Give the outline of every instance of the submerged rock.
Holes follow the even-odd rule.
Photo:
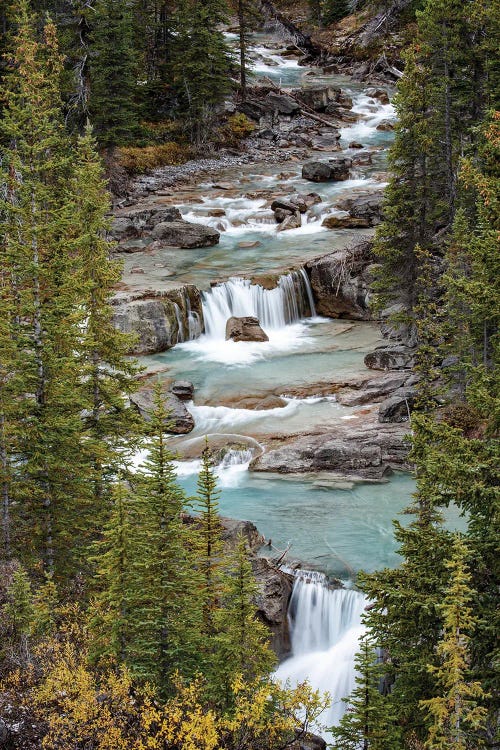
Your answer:
[[[257,318],[249,316],[245,317],[232,317],[227,320],[225,336],[226,340],[232,339],[234,341],[245,341],[264,342],[270,340],[261,327]]]

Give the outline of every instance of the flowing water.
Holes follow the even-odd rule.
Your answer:
[[[134,286],[133,266],[141,265],[151,288],[167,289],[194,282],[202,291],[205,334],[200,336],[201,323],[192,312],[173,350],[142,359],[149,371],[162,370],[169,379],[189,379],[195,384],[195,402],[187,405],[195,419],[195,431],[173,442],[185,460],[177,462],[178,478],[189,496],[195,493],[200,443],[208,433],[228,449],[216,470],[221,490],[220,507],[222,515],[253,521],[277,550],[290,546],[291,556],[346,581],[347,589],[331,590],[323,573],[302,572],[295,581],[289,612],[293,655],[278,668],[277,677],[295,682],[308,678],[314,687],[331,692],[334,703],[323,723],[333,725],[343,713],[342,699],[353,688],[353,664],[365,601],[351,586],[357,571],[399,564],[390,522],[407,504],[414,486],[410,477],[400,474],[383,483],[357,483],[342,481],[326,474],[287,477],[248,471],[251,459],[263,451],[269,438],[319,431],[350,419],[361,420],[376,406],[346,407],[337,403],[332,383],[367,374],[362,358],[381,341],[376,324],[317,318],[308,279],[301,267],[308,260],[358,241],[372,230],[328,230],[321,224],[325,216],[338,213],[339,200],[384,187],[387,149],[392,133],[376,130],[381,120],[394,119],[394,109],[366,96],[362,85],[341,76],[326,76],[279,55],[275,39],[259,34],[251,51],[254,77],[266,76],[285,89],[320,84],[339,86],[350,96],[361,119],[340,129],[343,154],[353,156],[350,141],[361,141],[371,156],[371,164],[353,169],[350,180],[313,185],[301,178],[302,162],[258,163],[228,169],[216,180],[178,191],[174,198],[185,219],[211,225],[221,232],[219,246],[194,250],[171,250],[150,254],[148,248],[125,257],[125,281]],[[273,197],[316,190],[322,198],[303,218],[300,228],[279,232],[270,205]],[[257,316],[270,341],[263,343],[225,341],[226,320],[232,316]],[[326,160],[340,152],[310,152],[313,159]],[[259,275],[277,274],[277,284],[259,283]]]

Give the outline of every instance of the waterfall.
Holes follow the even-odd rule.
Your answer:
[[[222,471],[231,467],[244,465],[248,466],[253,457],[253,452],[249,449],[242,450],[230,449],[225,454],[221,462],[217,468],[217,471]]]
[[[176,343],[181,343],[185,341],[184,328],[181,309],[177,303],[173,302],[176,317],[178,326],[177,341]]]
[[[298,571],[289,606],[289,620],[292,648],[292,655],[280,665],[276,673],[278,679],[296,684],[308,679],[313,688],[330,694],[332,701],[331,707],[321,716],[320,722],[328,727],[338,724],[346,708],[342,699],[350,694],[355,685],[354,660],[358,646],[358,640],[364,629],[360,619],[366,604],[365,596],[352,589],[331,589],[324,574],[311,571]]]
[[[232,277],[227,281],[217,285],[207,292],[203,293],[203,312],[206,334],[211,338],[224,338],[227,319],[233,316],[239,317],[252,316],[257,318],[264,329],[277,329],[306,317],[315,315],[314,303],[308,277],[304,269],[279,276],[276,288],[269,290],[258,284],[252,284],[250,280],[238,277]]]

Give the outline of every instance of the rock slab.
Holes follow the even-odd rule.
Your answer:
[[[270,340],[261,327],[257,318],[249,316],[246,317],[232,317],[227,320],[225,337],[227,341],[230,339],[236,342],[241,341],[245,341],[264,342]]]

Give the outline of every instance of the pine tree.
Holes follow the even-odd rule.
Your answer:
[[[247,50],[250,39],[250,33],[256,29],[260,19],[260,15],[255,0],[237,0],[233,3],[238,19],[239,52],[240,64],[240,87],[243,98],[246,98],[247,84]]]
[[[256,603],[257,586],[248,554],[247,544],[241,535],[234,553],[230,556],[225,577],[225,589],[221,606],[216,614],[215,621],[217,633],[215,640],[215,655],[212,665],[214,674],[210,681],[217,685],[216,698],[225,709],[230,707],[235,696],[232,687],[237,678],[249,683],[268,677],[275,663],[275,658],[269,646],[269,633],[265,625],[256,618]]]
[[[132,623],[138,615],[131,603],[135,580],[133,574],[135,523],[134,512],[135,496],[120,477],[113,490],[109,515],[103,529],[102,538],[95,542],[96,584],[98,590],[95,603],[91,611],[92,651],[92,660],[111,659],[118,662],[126,661],[130,647]]]
[[[43,583],[36,592],[33,602],[33,625],[35,632],[39,635],[52,635],[56,626],[56,618],[59,598],[56,584],[49,574]]]
[[[185,121],[192,140],[198,147],[212,136],[215,115],[229,89],[230,53],[219,26],[226,20],[227,7],[224,0],[181,0],[178,5],[175,20],[176,33],[173,54],[173,79],[178,99],[178,113]]]
[[[327,25],[333,24],[339,21],[351,12],[351,5],[349,0],[323,0],[322,5],[322,19],[324,24]]]
[[[85,315],[82,337],[79,344],[80,375],[87,404],[87,415],[84,426],[86,451],[93,475],[93,491],[96,514],[102,505],[105,485],[112,481],[120,464],[126,462],[126,453],[130,454],[136,446],[134,434],[138,429],[138,421],[131,409],[127,408],[126,397],[137,387],[134,375],[138,372],[135,363],[126,356],[131,347],[131,338],[118,331],[113,324],[113,311],[110,302],[114,287],[121,277],[121,266],[110,258],[113,245],[106,238],[110,201],[91,129],[88,125],[84,135],[78,138],[71,187],[73,195],[73,256],[78,260],[74,280]]]
[[[8,317],[1,346],[8,349],[10,374],[7,379],[4,414],[4,448],[16,435],[16,527],[20,533],[30,524],[32,548],[18,540],[15,549],[26,560],[32,552],[43,554],[45,571],[69,572],[77,563],[77,553],[73,554],[75,539],[73,524],[84,516],[88,499],[85,471],[82,461],[80,416],[84,403],[80,396],[78,364],[74,353],[78,348],[82,313],[72,276],[73,266],[69,240],[72,209],[68,206],[67,185],[70,173],[69,144],[64,129],[59,91],[61,64],[54,25],[48,21],[40,40],[25,0],[20,0],[12,71],[6,80],[3,94],[5,105],[1,128],[4,141],[3,167],[7,175],[7,194],[1,198],[3,287],[2,305]],[[9,422],[17,417],[17,427],[13,430]],[[4,476],[9,478],[9,456]]]
[[[437,654],[441,663],[437,665],[429,665],[429,672],[434,675],[439,695],[422,702],[422,706],[428,713],[431,723],[428,738],[425,745],[429,750],[467,750],[471,747],[478,748],[484,746],[484,742],[478,737],[478,731],[484,729],[487,710],[479,704],[485,696],[480,682],[471,680],[469,676],[470,662],[469,644],[471,632],[474,628],[475,620],[471,603],[474,595],[471,586],[471,576],[467,568],[466,559],[468,552],[463,540],[457,535],[454,540],[452,557],[446,565],[449,571],[450,578],[441,608],[443,619],[443,634],[437,646]]]
[[[370,633],[366,632],[360,639],[358,652],[355,661],[356,676],[355,678],[356,686],[348,698],[344,699],[346,703],[346,711],[338,726],[330,729],[334,740],[334,747],[340,750],[385,750],[389,748],[396,750],[402,747],[400,730],[396,722],[390,696],[384,696],[380,691],[380,683],[383,672],[382,665],[378,664],[375,647]]]
[[[6,596],[6,601],[2,608],[2,616],[4,619],[4,624],[9,634],[9,640],[14,644],[19,644],[27,638],[31,632],[34,612],[33,601],[33,595],[29,578],[26,572],[23,568],[18,568],[13,574],[11,582],[7,589]]]
[[[128,144],[136,138],[138,133],[138,117],[135,99],[137,90],[136,61],[133,44],[133,27],[130,6],[128,0],[98,0],[95,6],[95,12],[90,21],[92,27],[91,42],[92,55],[90,62],[90,93],[89,106],[90,118],[100,145],[111,152],[117,146]]]

